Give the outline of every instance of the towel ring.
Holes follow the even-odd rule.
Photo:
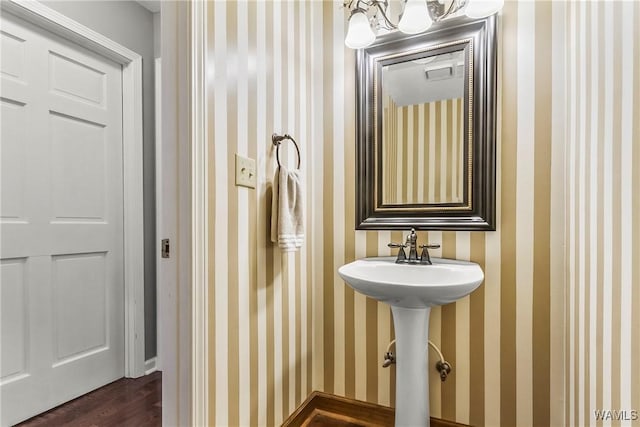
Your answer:
[[[276,145],[276,156],[278,167],[281,167],[281,163],[279,157],[279,149],[282,141],[287,139],[293,142],[297,153],[298,163],[297,169],[300,169],[301,157],[299,147],[295,140],[289,134],[279,135],[274,133],[272,136],[272,142],[275,147]]]

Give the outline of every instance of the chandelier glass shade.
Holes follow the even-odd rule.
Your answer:
[[[473,18],[482,18],[491,15],[500,11],[504,5],[504,0],[477,0],[469,2],[465,9],[465,13],[468,17]]]
[[[481,18],[489,16],[500,11],[504,4],[504,0],[400,0],[404,5],[398,22],[394,23],[389,17],[389,2],[394,0],[345,0],[344,4],[351,12],[349,19],[348,29],[344,44],[351,49],[359,49],[367,47],[375,41],[378,30],[383,29],[389,31],[398,30],[407,34],[416,34],[428,31],[432,24],[444,20],[462,10],[469,18]]]
[[[428,30],[431,26],[433,22],[429,13],[425,0],[408,0],[405,4],[404,11],[398,25],[398,30],[407,34],[417,34]]]
[[[368,18],[364,10],[359,9],[355,9],[350,17],[348,29],[345,39],[346,46],[352,49],[357,49],[365,47],[371,44],[377,38],[371,26]]]

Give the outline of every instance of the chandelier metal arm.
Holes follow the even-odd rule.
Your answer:
[[[451,15],[457,12],[466,6],[468,0],[451,0],[451,1],[445,11],[445,5],[441,4],[436,0],[426,0],[427,6],[428,11],[431,17],[434,22],[438,22],[443,20],[447,18]]]
[[[442,16],[438,17],[438,21],[446,18],[450,15],[457,12],[458,11],[465,7],[467,3],[467,0],[452,0],[447,10]]]
[[[386,0],[382,1],[375,1],[375,4],[384,19],[385,23],[389,26],[389,29],[397,29],[397,25],[392,22],[388,17],[385,11],[385,10],[388,6],[388,2],[389,1]],[[381,4],[385,6],[383,8]]]
[[[388,0],[344,0],[343,6],[349,9],[354,13],[358,11],[365,12],[370,8],[375,6],[382,16],[387,27],[394,30],[399,27],[391,21],[386,13],[386,9],[388,8]],[[436,0],[424,0],[427,4],[429,13],[434,22],[442,21],[451,15],[457,12],[466,6],[468,0],[451,0],[445,12],[440,7],[445,7]]]
[[[370,8],[375,6],[382,16],[386,25],[388,26],[388,29],[397,29],[397,25],[392,22],[386,14],[385,10],[388,6],[388,0],[344,0],[343,6],[347,8],[352,10],[352,14],[357,12],[361,12],[365,13]],[[364,5],[366,7],[361,7]]]
[[[376,38],[376,32],[381,29],[387,30],[378,34],[383,34],[390,31],[399,30],[407,34],[414,34],[426,32],[434,22],[440,22],[454,15],[458,12],[464,10],[465,15],[472,19],[483,18],[496,13],[503,7],[505,0],[404,0],[404,8],[399,17],[399,22],[395,23],[390,19],[388,14],[391,3],[395,0],[342,0],[343,7],[347,8],[351,13],[348,20],[349,24],[345,42],[348,47],[356,49],[363,48],[374,42]]]

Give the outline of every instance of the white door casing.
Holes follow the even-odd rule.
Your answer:
[[[162,241],[164,234],[165,228],[163,224],[163,211],[165,204],[169,202],[165,197],[163,193],[162,182],[163,173],[162,164],[163,155],[162,134],[162,106],[162,62],[161,58],[155,58],[154,65],[154,74],[155,86],[154,90],[155,98],[155,115],[156,119],[155,124],[155,180],[156,186],[155,191],[156,233],[156,242],[155,246],[156,254],[156,323],[157,351],[155,359],[155,370],[163,371],[162,364],[161,349],[163,349],[161,324],[162,320],[161,302],[161,298],[162,289],[160,285],[161,277],[171,274],[164,267],[162,255]]]
[[[0,364],[2,371],[2,424],[9,422],[6,416],[14,401],[25,400],[40,402],[53,394],[58,402],[74,395],[74,373],[91,388],[123,375],[138,376],[144,373],[142,234],[142,199],[141,76],[140,57],[37,3],[3,2],[2,33],[3,44],[2,119],[2,279],[2,357]],[[5,14],[8,10],[113,59],[115,63],[55,36],[30,43],[42,29],[26,24],[22,30],[15,25],[17,19]],[[50,386],[30,388],[38,396],[22,394],[21,386],[39,378],[47,378],[46,384],[62,383],[62,388],[54,392]],[[107,92],[124,93],[114,101],[105,96]],[[126,345],[122,340],[123,321],[126,325]],[[109,362],[104,358],[109,354],[119,353]],[[108,288],[111,282],[120,282],[120,287]],[[110,149],[114,139],[121,148]],[[43,89],[46,96],[35,97]],[[109,373],[95,374],[100,368]],[[119,311],[117,319],[110,316]],[[127,311],[123,307],[123,292]]]

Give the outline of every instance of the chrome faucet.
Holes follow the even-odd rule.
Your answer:
[[[438,244],[428,244],[419,246],[422,250],[420,257],[418,259],[417,250],[417,236],[415,229],[411,228],[411,233],[407,236],[405,244],[393,243],[389,243],[387,247],[394,248],[398,248],[399,250],[397,256],[396,263],[403,263],[416,264],[418,263],[428,265],[432,265],[432,263],[428,249],[436,249],[441,246]],[[408,247],[409,249],[409,256],[408,259],[404,249]]]
[[[406,239],[406,244],[409,248],[409,252],[408,263],[414,263],[418,261],[417,254],[417,235],[414,229],[412,227],[411,232]]]

